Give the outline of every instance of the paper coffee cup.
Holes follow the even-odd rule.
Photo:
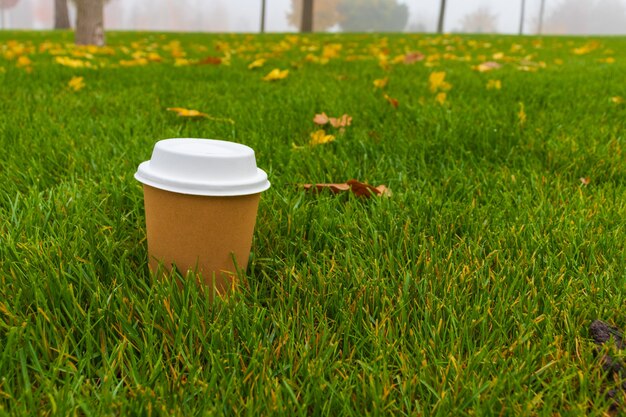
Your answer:
[[[256,166],[254,151],[246,145],[217,140],[180,138],[162,140],[156,143],[150,160],[140,164],[134,178],[143,183],[149,260],[150,269],[155,272],[161,263],[168,272],[174,265],[184,276],[190,271],[219,293],[226,293],[236,285],[237,272],[246,270],[250,252],[260,194],[270,187],[266,173]]]

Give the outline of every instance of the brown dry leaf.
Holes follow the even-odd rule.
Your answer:
[[[320,114],[316,114],[313,120],[314,122],[315,123],[319,125],[325,125],[329,122],[329,118],[324,112]]]
[[[412,64],[416,62],[421,61],[425,58],[424,54],[418,51],[412,51],[414,52],[409,52],[405,55],[404,60],[404,64],[408,64],[406,65]]]
[[[195,63],[198,65],[219,65],[222,63],[222,59],[220,57],[208,56]]]
[[[586,186],[590,184],[590,178],[588,177],[583,177],[579,178],[580,182],[584,185]]]
[[[484,62],[478,65],[473,67],[473,69],[478,71],[481,72],[485,72],[501,68],[502,65],[497,62],[491,61],[487,61],[489,62]]]
[[[346,114],[345,114],[338,118],[329,118],[330,124],[335,128],[340,128],[346,127],[351,125],[352,117]]]
[[[387,197],[391,195],[391,191],[384,185],[380,185],[376,187],[359,181],[354,179],[352,179],[344,183],[331,183],[309,184],[303,184],[302,187],[308,191],[320,192],[326,189],[330,190],[333,194],[337,194],[350,191],[358,197],[363,197],[367,198],[375,195],[378,196],[385,196]]]
[[[397,99],[393,98],[386,94],[384,94],[384,98],[395,108],[397,109],[399,105],[399,101]]]

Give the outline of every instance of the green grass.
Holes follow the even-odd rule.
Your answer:
[[[605,379],[588,334],[589,323],[597,317],[624,328],[626,192],[625,129],[626,105],[612,102],[611,97],[626,97],[626,38],[546,38],[371,35],[304,37],[109,33],[110,55],[94,55],[95,70],[57,65],[50,50],[69,56],[71,33],[1,32],[0,37],[0,323],[0,414],[21,415],[481,415],[605,415],[611,402],[603,393],[620,382]],[[172,137],[204,137],[242,142],[256,149],[257,164],[268,172],[273,187],[263,194],[247,276],[238,294],[210,303],[192,283],[153,279],[148,272],[141,185],[132,178],[138,164],[149,158],[155,141]],[[296,184],[345,181],[351,178],[391,187],[392,197],[361,200],[350,195],[306,194]],[[309,146],[314,114],[351,115],[354,123],[331,144]],[[230,64],[176,66],[166,45],[177,39],[190,60],[230,53]],[[381,66],[377,57],[383,51],[393,57],[415,49],[439,60]],[[443,106],[435,102],[427,80],[432,71],[443,71],[452,87]],[[236,121],[187,120],[165,110],[169,107],[185,107]],[[325,43],[342,43],[343,49],[325,65],[305,60]],[[134,67],[118,66],[136,50],[157,52],[164,60]],[[484,74],[471,69],[502,51],[501,68]],[[373,79],[390,78],[385,92],[401,104],[395,110],[373,86]],[[291,69],[288,78],[271,83],[261,80],[272,68]],[[84,76],[85,88],[74,92],[67,85],[72,76]],[[264,67],[250,71],[246,66],[260,55],[268,59]],[[536,64],[537,72],[519,70],[523,58]],[[488,79],[502,80],[502,90],[486,90]],[[20,53],[33,62],[25,67],[17,66]],[[585,44],[593,46],[587,55],[572,52]],[[518,119],[522,102],[527,122]],[[614,64],[598,61],[613,56]]]

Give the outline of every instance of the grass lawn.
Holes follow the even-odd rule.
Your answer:
[[[407,415],[606,415],[612,402],[604,393],[621,382],[605,376],[587,327],[596,318],[625,327],[626,265],[626,136],[626,38],[540,38],[409,35],[222,35],[109,33],[107,49],[72,48],[72,33],[0,32],[0,306],[0,415]],[[142,190],[133,175],[139,163],[149,158],[155,141],[173,137],[203,137],[241,142],[255,149],[258,166],[267,171],[273,186],[262,197],[249,268],[239,293],[210,304],[192,283],[153,279],[148,273]],[[390,198],[304,193],[299,183],[344,182],[352,178],[392,189]],[[333,118],[347,113],[353,121],[344,131],[312,122],[315,115],[324,112]],[[209,117],[184,118],[166,109],[175,107],[197,110]],[[334,141],[315,145],[311,135],[322,128]],[[285,78],[269,81],[262,79],[274,69],[289,70]]]

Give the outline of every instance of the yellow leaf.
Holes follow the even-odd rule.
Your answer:
[[[331,135],[327,135],[325,131],[321,129],[314,132],[309,136],[311,136],[310,145],[314,146],[322,144],[329,143],[335,140],[335,136]]]
[[[429,79],[430,91],[434,93],[438,91],[438,90],[442,90],[446,91],[450,89],[451,85],[445,81],[446,73],[442,71],[438,72],[434,72],[430,74]]]
[[[168,111],[172,111],[177,113],[178,116],[185,117],[208,117],[208,115],[204,113],[200,112],[196,110],[181,108],[167,108]]]
[[[26,56],[19,56],[19,57],[17,60],[16,66],[19,67],[27,67],[31,65],[32,63],[32,61]]]
[[[288,69],[284,70],[281,71],[281,70],[277,68],[275,69],[274,69],[263,78],[263,80],[268,81],[272,81],[286,78],[288,75],[289,71]]]
[[[495,89],[496,90],[500,90],[501,88],[501,81],[499,80],[489,79],[486,86],[487,90],[491,90]]]
[[[600,59],[599,62],[603,63],[612,64],[616,62],[615,58],[611,57],[606,57],[608,58]]]
[[[525,110],[524,104],[521,101],[519,104],[520,108],[517,114],[519,122],[520,125],[524,125],[527,119],[527,116]]]
[[[375,88],[379,88],[381,89],[385,88],[388,83],[388,79],[386,76],[385,78],[379,79],[375,79],[373,82]]]
[[[437,94],[435,100],[441,105],[443,105],[445,103],[446,99],[446,94],[445,92],[441,92]]]
[[[135,58],[137,59],[129,60],[123,60],[119,61],[119,65],[124,67],[141,66],[147,65],[150,62],[145,58]]]
[[[248,69],[260,68],[261,67],[265,64],[266,60],[267,59],[257,59],[248,65]]]
[[[54,61],[61,65],[70,67],[75,68],[80,68],[87,67],[91,69],[92,65],[91,63],[87,61],[83,61],[79,59],[74,59],[67,57],[57,56]]]
[[[339,56],[339,53],[342,48],[342,44],[333,43],[335,44],[328,44],[323,47],[322,53],[322,57],[328,59],[330,59],[335,58]]]
[[[623,97],[619,96],[616,96],[611,98],[611,101],[616,104],[622,104],[626,102],[626,101]]]
[[[174,66],[178,67],[181,66],[187,66],[191,64],[191,61],[187,59],[183,58],[175,58],[175,61]]]
[[[82,77],[72,77],[68,84],[69,87],[75,91],[78,91],[85,87],[84,78]]]

